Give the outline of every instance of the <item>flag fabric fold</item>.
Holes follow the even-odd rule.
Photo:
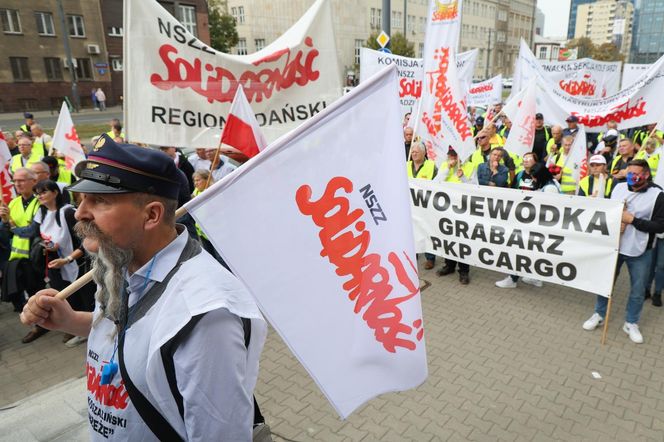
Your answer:
[[[264,315],[312,377],[341,417],[345,418],[360,405],[379,394],[412,388],[422,383],[427,377],[425,342],[407,180],[402,152],[401,115],[396,67],[391,66],[365,82],[290,133],[278,139],[261,154],[190,202],[186,207],[234,273],[255,297]],[[268,267],[256,265],[256,255],[271,263]],[[356,148],[358,138],[364,140],[361,156]]]
[[[9,172],[12,156],[5,138],[3,132],[0,130],[0,190],[2,193],[2,201],[6,206],[15,196],[15,192],[11,176]]]
[[[512,126],[504,146],[507,151],[522,157],[525,153],[532,151],[535,132],[536,94],[536,85],[533,80],[526,89],[521,99],[513,99],[510,105],[509,114],[505,113],[512,122]],[[515,104],[517,107],[516,111],[512,111]]]

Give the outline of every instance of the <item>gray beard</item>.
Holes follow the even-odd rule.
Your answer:
[[[86,236],[98,240],[98,253],[89,253],[92,257],[92,278],[97,285],[96,300],[100,305],[101,313],[92,325],[96,325],[104,316],[115,322],[119,320],[123,306],[124,286],[125,282],[124,273],[133,258],[133,251],[116,246],[107,235],[100,231],[94,222],[79,221],[75,226],[76,233],[83,240]]]
[[[120,320],[120,314],[123,307],[123,302],[125,278],[124,275],[125,270],[133,258],[133,252],[130,250],[123,249],[110,244],[100,244],[99,251],[97,254],[92,254],[93,258],[93,279],[97,285],[96,300],[100,306],[102,314],[98,317],[97,321],[103,317],[107,317],[114,322]]]

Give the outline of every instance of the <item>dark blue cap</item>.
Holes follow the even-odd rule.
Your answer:
[[[33,114],[26,112],[24,114],[24,118],[27,119],[34,119],[34,118]]]
[[[162,152],[129,144],[116,143],[108,135],[104,134],[99,138],[86,160],[77,164],[75,172],[80,179],[67,189],[71,191],[83,193],[99,193],[104,194],[141,192],[160,196],[171,199],[177,200],[180,186],[177,167],[172,159]]]
[[[479,126],[483,126],[485,121],[483,117],[482,116],[478,116],[475,121],[475,125]]]

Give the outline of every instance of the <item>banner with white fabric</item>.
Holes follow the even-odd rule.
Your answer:
[[[429,158],[439,164],[446,158],[448,147],[453,145],[462,162],[476,150],[466,109],[466,90],[463,90],[458,79],[455,53],[458,45],[461,19],[462,1],[442,3],[437,0],[431,0],[428,15],[424,47],[424,70],[422,93],[414,123],[414,133],[420,136],[427,147]]]
[[[487,269],[572,287],[607,297],[611,294],[619,244],[620,227],[623,205],[618,201],[466,184],[444,183],[421,180],[410,180],[410,185],[416,252],[427,252]]]
[[[550,79],[564,91],[573,96],[593,98],[601,98],[618,93],[620,86],[621,61],[607,62],[584,58],[585,59],[562,61],[540,61],[541,66]]]
[[[80,140],[74,125],[67,103],[63,101],[56,125],[52,141],[52,147],[65,157],[66,168],[73,171],[78,162],[85,160],[86,156],[81,145]]]
[[[487,107],[502,102],[502,92],[503,88],[502,83],[502,75],[499,75],[485,81],[472,84],[468,91],[467,98],[467,106],[482,106]]]
[[[341,72],[338,66],[333,30],[330,0],[317,0],[293,27],[261,51],[247,55],[232,55],[218,52],[196,38],[155,0],[125,1],[125,80],[126,126],[128,137],[133,141],[162,145],[185,147],[216,147],[238,84],[241,84],[267,139],[273,140],[325,108],[341,95]]]
[[[514,99],[505,106],[503,110],[505,114],[512,122],[512,126],[504,146],[507,151],[521,157],[528,152],[532,151],[535,133],[536,95],[537,88],[535,83],[531,82],[525,90],[523,97],[518,100]]]
[[[393,64],[397,66],[399,79],[399,95],[403,114],[413,111],[416,101],[421,96],[423,64],[423,58],[411,58],[382,52],[367,48],[360,48],[360,82],[365,81],[380,71],[385,67]],[[476,49],[456,55],[458,75],[461,83],[466,86],[472,83],[474,68],[477,56],[477,50]]]
[[[244,165],[192,200],[186,207],[232,270],[256,298],[261,311],[307,370],[343,419],[366,401],[382,393],[414,388],[428,377],[419,284],[414,249],[401,128],[401,109],[396,96],[398,85],[396,68],[391,67],[361,84],[325,110],[266,148]],[[256,265],[256,256],[247,250],[260,250],[261,259],[270,262],[269,266]],[[361,161],[357,161],[357,140],[363,140]],[[297,173],[284,165],[297,165]]]
[[[546,122],[559,123],[571,114],[579,117],[579,124],[583,126],[587,132],[599,132],[605,130],[607,122],[616,121],[620,130],[646,125],[655,122],[664,111],[664,101],[659,97],[664,89],[664,57],[660,58],[648,71],[629,87],[611,96],[603,98],[586,98],[572,96],[558,87],[548,78],[525,42],[522,40],[514,79],[524,85],[534,78],[538,84],[537,105],[538,112],[543,113]],[[515,88],[513,96],[519,92]]]
[[[625,63],[623,69],[622,80],[621,85],[621,89],[625,89],[635,83],[652,65],[653,64],[637,64]]]

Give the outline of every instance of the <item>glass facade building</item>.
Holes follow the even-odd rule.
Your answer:
[[[635,3],[635,17],[633,29],[632,48],[630,62],[635,63],[653,63],[664,54],[664,0],[637,0]]]

